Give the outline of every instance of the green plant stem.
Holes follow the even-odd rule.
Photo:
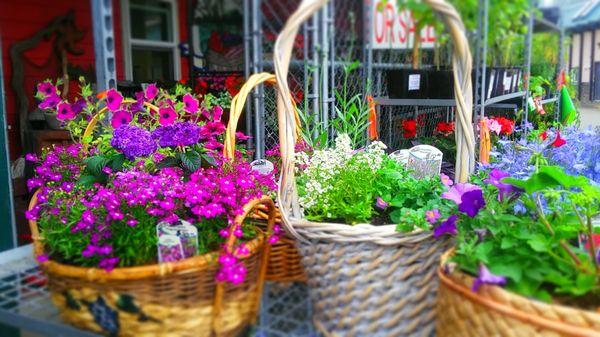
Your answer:
[[[536,206],[536,210],[541,222],[544,224],[553,237],[555,233],[547,219],[543,211],[541,203],[541,199],[538,194],[535,200]],[[577,266],[581,265],[581,261],[564,240],[560,240],[559,243],[560,245],[567,253],[575,263]]]

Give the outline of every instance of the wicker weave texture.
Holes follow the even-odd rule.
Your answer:
[[[444,274],[441,268],[438,273],[441,279],[437,307],[436,336],[441,337],[475,337],[486,336],[509,337],[600,337],[600,313],[563,306],[550,304],[528,299],[495,286],[483,286],[477,293],[470,290],[474,279],[458,271],[454,271],[451,275]]]
[[[336,242],[322,240],[308,243],[299,241],[299,247],[307,275],[310,295],[315,315],[315,325],[326,336],[360,337],[365,336],[431,336],[434,329],[434,310],[438,280],[435,272],[442,252],[450,246],[450,239],[437,239],[429,236],[419,244],[398,245],[384,246],[367,242],[358,243]]]

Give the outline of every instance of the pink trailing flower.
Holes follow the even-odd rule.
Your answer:
[[[159,123],[162,125],[169,125],[174,123],[177,118],[177,114],[172,106],[168,106],[164,107],[159,108]]]
[[[115,111],[119,109],[123,100],[123,96],[116,90],[115,89],[111,89],[107,91],[106,96],[106,104],[109,110],[111,111]]]
[[[377,205],[375,206],[381,210],[385,210],[389,205],[389,203],[385,201],[380,197],[377,197],[375,205]]]
[[[199,108],[199,101],[190,94],[186,93],[183,97],[184,109],[188,112],[192,114],[198,113],[197,112]]]
[[[111,124],[113,128],[118,128],[118,127],[123,125],[127,125],[132,121],[132,117],[131,113],[125,110],[117,110],[113,115],[111,119]]]
[[[453,185],[455,183],[449,177],[449,176],[443,173],[441,173],[440,176],[441,181],[443,185],[448,187]]]
[[[158,94],[158,92],[159,92],[157,87],[156,84],[152,83],[147,86],[144,92],[144,96],[146,100],[150,101],[154,99]]]

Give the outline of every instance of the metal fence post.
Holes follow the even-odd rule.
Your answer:
[[[93,24],[94,50],[96,69],[96,76],[97,90],[102,91],[111,88],[115,88],[117,84],[116,79],[115,45],[113,26],[113,20],[112,1],[91,0],[91,4]],[[122,13],[124,16],[128,13]]]

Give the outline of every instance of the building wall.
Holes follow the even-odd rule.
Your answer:
[[[68,55],[68,61],[70,65],[78,66],[84,69],[95,69],[94,59],[93,34],[90,1],[58,0],[47,1],[41,0],[0,0],[0,38],[2,42],[2,60],[4,68],[4,82],[6,90],[6,103],[10,156],[12,161],[22,155],[23,150],[20,143],[20,129],[14,90],[9,82],[13,72],[9,53],[11,48],[15,43],[29,38],[49,24],[57,17],[66,15],[70,10],[74,10],[77,29],[84,31],[84,37],[76,46],[84,51],[82,55]],[[35,84],[47,78],[56,78],[61,75],[57,65],[49,64],[38,70],[27,64],[26,93],[30,100],[30,111],[34,109],[33,104],[34,89]],[[113,0],[116,64],[118,81],[124,79],[124,69],[121,18],[121,10],[119,0]],[[44,66],[52,52],[52,41],[44,41],[37,47],[25,53],[26,58],[36,65]],[[187,40],[187,9],[185,0],[177,0],[177,6],[179,17],[179,34],[180,42]],[[182,79],[188,79],[188,61],[183,56],[180,60]]]
[[[583,38],[582,51],[583,55],[582,64],[582,72],[581,74],[583,83],[589,83],[591,76],[590,77],[591,71],[591,63],[592,41],[592,31],[587,31],[583,33]]]

